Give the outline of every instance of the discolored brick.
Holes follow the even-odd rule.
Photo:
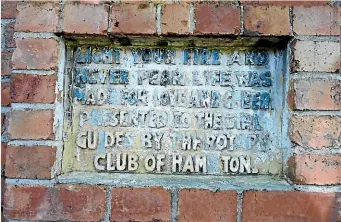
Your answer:
[[[180,222],[185,221],[203,221],[235,221],[237,216],[237,195],[236,191],[219,191],[213,192],[208,190],[192,189],[182,189],[179,193],[179,214],[178,219]]]
[[[11,98],[13,102],[37,103],[54,103],[56,97],[55,90],[56,85],[57,77],[56,75],[49,75],[45,76],[39,75],[33,75],[17,74],[13,75],[11,83]]]
[[[16,31],[29,32],[57,32],[59,24],[60,18],[60,7],[59,3],[55,2],[32,2],[28,3],[26,2],[18,5],[18,14],[16,18],[16,22],[15,25]]]
[[[11,57],[12,59],[12,52],[2,51],[1,54],[1,76],[7,76],[11,74],[12,70]]]
[[[34,111],[31,110],[27,111],[12,111],[10,114],[8,131],[10,139],[54,139],[55,135],[53,130],[54,116],[54,110],[40,110]]]
[[[337,8],[330,6],[318,6],[310,7],[298,6],[293,8],[293,30],[295,34],[300,35],[338,35],[340,30],[338,23]]]
[[[168,4],[164,5],[162,10],[161,27],[162,34],[173,34],[171,33],[180,34],[189,34],[189,29],[190,23],[189,25],[190,13],[189,4]]]
[[[17,47],[14,52],[12,58],[13,69],[36,69],[47,70],[54,69],[58,66],[58,61],[59,45],[57,41],[53,39],[16,39],[16,43]]]
[[[321,42],[309,41],[297,41],[293,46],[293,53],[294,57],[293,61],[292,70],[293,72],[298,71],[305,71],[310,72],[308,71],[325,72],[338,72],[340,68],[340,52],[339,47],[340,47],[339,43],[335,42],[325,41]]]
[[[289,221],[312,222],[325,222],[336,221],[338,205],[337,200],[341,196],[337,193],[317,193],[297,191],[245,191],[243,197],[242,222],[256,221],[268,221],[285,222]]]
[[[6,187],[4,201],[4,214],[6,218],[18,220],[43,220],[54,221],[58,220],[75,221],[100,221],[104,220],[106,205],[106,192],[104,186],[93,186],[77,184],[60,184],[53,187],[47,187],[39,185],[34,186],[28,185],[17,185],[7,184]]]
[[[6,24],[6,32],[4,33],[5,37],[5,47],[8,48],[15,48],[16,46],[14,38],[14,22],[13,22]]]
[[[292,80],[294,97],[294,105],[296,110],[341,110],[341,81],[336,79],[299,79],[295,80]]]
[[[143,4],[132,4],[112,5],[112,32],[115,33],[140,34],[156,34],[156,6],[149,4],[145,3]]]
[[[244,6],[244,21],[245,33],[249,35],[275,35],[273,36],[282,35],[289,35],[290,33],[289,7],[283,6]]]
[[[1,158],[1,169],[4,169],[6,161],[6,157],[7,143],[1,142],[1,154],[0,152]]]
[[[10,83],[1,83],[1,106],[9,106],[11,102],[10,93]]]
[[[69,2],[65,4],[63,12],[64,17],[63,18],[63,31],[66,33],[83,34],[87,34],[106,35],[108,31],[108,13],[109,9],[106,4],[82,4],[74,2]]]
[[[210,33],[215,34],[239,34],[240,30],[240,8],[234,5],[230,4],[223,4],[219,5],[209,4],[198,4],[195,9],[195,33],[210,34]]]
[[[52,168],[56,159],[56,147],[37,146],[33,147],[19,146],[8,146],[6,153],[6,163],[7,161],[6,170],[6,177],[13,178],[46,179],[50,179],[52,174]]]
[[[170,221],[171,206],[170,205],[171,201],[170,197],[170,193],[166,190],[162,188],[156,187],[149,187],[147,188],[112,188],[111,213],[110,221]]]
[[[289,178],[296,184],[322,185],[335,185],[341,183],[341,154],[296,154],[288,159],[288,170],[287,168]]]
[[[4,19],[14,19],[16,15],[16,11],[17,5],[19,2],[20,1],[9,1],[4,0],[2,1],[1,2],[1,18]]]
[[[340,147],[340,143],[339,138],[341,138],[341,117],[335,116],[315,116],[303,115],[305,116],[294,115],[290,121],[290,137],[293,142],[303,147],[308,148],[320,149],[323,148],[335,148]]]

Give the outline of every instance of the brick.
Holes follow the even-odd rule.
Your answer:
[[[337,8],[329,6],[323,6],[305,7],[302,6],[298,7],[293,7],[293,30],[295,34],[300,35],[339,35],[339,29],[337,13]]]
[[[244,6],[244,19],[245,33],[251,35],[288,35],[290,32],[289,8],[285,6],[279,7],[281,6]]]
[[[4,33],[5,35],[5,47],[8,48],[15,48],[16,46],[14,39],[14,22],[10,23],[9,22],[6,26],[6,32]]]
[[[277,0],[261,0],[257,1],[251,0],[240,0],[240,3],[243,5],[256,5],[277,6],[305,6],[309,7],[314,6],[318,6],[329,5],[329,1],[328,0],[322,1],[312,0],[314,1],[298,0],[294,0],[296,1],[290,0],[285,0],[281,1]]]
[[[308,148],[320,149],[323,148],[333,148],[340,147],[341,143],[339,139],[341,136],[341,117],[335,116],[311,116],[305,115],[303,116],[293,115],[290,121],[290,137],[293,142],[303,147]]]
[[[0,152],[1,158],[1,169],[4,169],[6,161],[6,157],[7,143],[3,143],[2,141],[1,146],[1,154]],[[1,174],[2,176],[2,173]]]
[[[5,1],[1,1],[1,18],[4,19],[14,19],[16,15],[16,11],[17,5],[19,2],[20,1],[9,1],[3,0]]]
[[[7,113],[1,113],[1,136],[3,136],[3,134],[7,132]]]
[[[236,191],[221,191],[213,192],[208,190],[190,189],[184,189],[179,191],[179,214],[178,218],[179,222],[184,221],[203,221],[236,221],[237,215],[237,195]]]
[[[210,33],[215,34],[240,34],[240,8],[234,5],[226,4],[217,5],[211,4],[198,4],[195,9],[195,22],[196,20],[195,29],[195,33],[210,34]]]
[[[5,51],[1,52],[1,76],[7,76],[11,74],[12,70],[11,57],[12,59],[12,52],[8,52]]]
[[[14,52],[12,58],[13,69],[37,69],[48,70],[57,68],[58,61],[59,45],[57,41],[53,39],[16,39],[16,43],[17,47]]]
[[[47,2],[38,2],[28,3],[26,2],[18,5],[18,14],[16,18],[16,22],[15,25],[16,31],[29,32],[57,32],[59,24],[60,16],[60,10],[59,3]]]
[[[112,32],[115,33],[138,34],[156,34],[156,7],[152,4],[127,4],[123,5],[112,5]]]
[[[53,130],[54,114],[53,110],[40,110],[38,111],[12,111],[10,114],[8,131],[10,139],[54,139],[55,137]]]
[[[64,8],[63,29],[64,33],[86,34],[106,35],[108,30],[108,11],[109,9],[107,5],[103,4],[98,5],[88,4],[71,3],[67,3]]]
[[[293,46],[293,51],[294,57],[292,67],[292,72],[299,71],[305,71],[310,72],[308,71],[325,72],[338,72],[340,68],[340,46],[338,42],[333,42],[325,41],[321,42],[307,41],[297,41]]]
[[[1,83],[1,106],[9,106],[11,102],[10,95],[10,83]]]
[[[165,4],[162,10],[161,27],[162,34],[189,34],[189,26],[190,12],[189,5],[187,4],[167,4],[166,6]]]
[[[326,155],[318,154],[297,154],[291,157],[290,157],[287,164],[288,168],[287,170],[289,178],[296,184],[324,185],[333,185],[341,183],[341,154],[324,154]]]
[[[297,191],[274,191],[270,192],[266,191],[248,191],[244,193],[243,201],[242,220],[243,222],[254,221],[268,221],[285,222],[289,221],[312,222],[325,222],[336,221],[338,211],[337,199],[341,196],[337,193],[317,193]]]
[[[106,192],[104,186],[93,186],[74,184],[65,184],[57,185],[54,187],[46,187],[38,185],[34,186],[27,185],[25,186],[7,184],[4,199],[4,213],[6,218],[20,220],[44,220],[55,221],[59,220],[74,221],[103,221],[104,219],[106,206]]]
[[[334,79],[298,79],[296,80],[292,80],[292,83],[294,92],[294,108],[297,110],[341,110],[341,81]]]
[[[111,221],[170,221],[171,205],[170,207],[171,200],[170,193],[166,190],[162,188],[156,187],[151,187],[147,188],[112,188],[111,213]]]
[[[8,146],[6,154],[6,161],[7,163],[5,176],[11,178],[39,179],[50,179],[51,177],[52,168],[56,159],[56,147],[36,146],[32,147],[18,146],[19,147],[12,146]]]
[[[57,77],[56,75],[45,75],[47,76],[39,75],[33,75],[17,74],[13,75],[11,83],[11,96],[12,102],[35,103],[54,103],[56,96],[55,92]]]

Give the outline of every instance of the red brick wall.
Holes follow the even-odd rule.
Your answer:
[[[324,1],[238,1],[233,2],[217,1],[209,3],[202,1],[162,1],[142,1],[123,0],[119,1],[82,1],[26,2],[2,1],[1,17],[2,31],[1,105],[2,141],[1,145],[3,210],[2,216],[9,220],[132,221],[322,221],[341,221],[341,151],[341,86],[340,63],[340,32],[341,12],[339,3]],[[265,183],[255,186],[242,185],[223,190],[191,188],[171,187],[132,187],[70,183],[60,183],[57,176],[60,172],[60,159],[57,154],[62,148],[62,135],[59,115],[62,102],[62,91],[57,83],[63,80],[58,75],[63,65],[59,63],[64,44],[63,35],[107,35],[113,34],[168,35],[192,36],[213,35],[273,36],[292,36],[288,46],[291,54],[289,79],[287,88],[288,96],[288,132],[291,143],[290,153],[283,154],[288,158],[283,181],[288,180],[287,185],[273,187]]]

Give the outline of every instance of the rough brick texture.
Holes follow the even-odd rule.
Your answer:
[[[17,47],[13,53],[12,60],[13,68],[18,69],[38,69],[47,70],[56,68],[58,63],[58,55],[59,51],[58,42],[53,39],[16,39],[16,43]]]
[[[213,192],[208,190],[188,189],[184,189],[179,192],[179,214],[178,218],[180,222],[185,221],[235,221],[237,216],[237,195],[236,191],[221,191]]]
[[[27,186],[11,185],[7,184],[5,194],[5,199],[4,214],[6,218],[20,220],[47,220],[54,221],[58,220],[79,221],[100,221],[104,219],[106,206],[106,200],[105,196],[106,192],[104,187],[100,186],[92,186],[71,184],[67,185],[56,185],[56,187],[32,186]]]
[[[189,32],[189,26],[190,12],[189,5],[187,4],[181,4],[177,5],[173,4],[168,4],[163,7],[161,23],[161,29],[163,34],[188,34]]]
[[[170,221],[171,206],[170,193],[166,190],[162,188],[156,187],[152,187],[148,188],[112,188],[111,213],[111,221]]]
[[[1,106],[6,106],[10,105],[11,101],[10,96],[10,84],[8,83],[2,83],[1,86]]]
[[[15,18],[17,5],[20,2],[18,1],[1,1],[1,18],[4,19],[13,19]]]
[[[38,110],[34,111],[12,111],[10,115],[9,122],[9,127],[8,131],[11,139],[53,139],[55,138],[53,130],[54,114],[54,110]]]
[[[1,76],[7,76],[11,74],[12,70],[11,57],[12,59],[12,52],[1,52]]]
[[[19,4],[17,10],[18,10],[18,14],[16,18],[16,23],[15,25],[16,31],[29,32],[57,32],[58,30],[60,15],[60,8],[58,2],[35,2],[31,3],[23,3]]]
[[[8,146],[6,152],[6,176],[12,178],[19,178],[42,179],[51,179],[52,170],[56,157],[56,147],[37,146],[33,147],[19,146]]]
[[[115,33],[139,34],[156,34],[156,7],[152,4],[123,4],[121,5],[112,5],[112,12],[111,16],[112,22],[112,32]]]
[[[317,149],[326,148],[337,148],[341,146],[340,140],[341,136],[341,117],[337,116],[301,116],[295,115],[291,118],[290,125],[290,136],[292,141],[300,146],[307,148],[313,148]]]
[[[36,103],[54,103],[56,95],[55,94],[55,89],[56,85],[57,77],[56,75],[49,75],[45,76],[39,75],[31,75],[17,74],[12,76],[11,87],[11,96],[12,102]]]
[[[294,183],[299,184],[305,184],[328,185],[333,185],[341,183],[341,154],[328,154],[324,155],[312,154],[298,154],[291,157],[288,161],[288,174],[290,178]]]
[[[3,143],[2,141],[1,146],[1,155],[0,153],[1,157],[1,169],[3,169],[5,165],[6,159],[6,153],[7,147],[7,143]]]
[[[338,212],[338,207],[337,198],[340,198],[340,195],[336,193],[314,193],[294,191],[290,191],[286,192],[282,191],[273,192],[261,191],[249,191],[244,193],[243,201],[242,220],[243,222],[256,221],[267,221],[286,222],[290,221],[311,222],[327,222],[336,221]]]
[[[289,7],[283,6],[282,7],[278,6],[271,6],[273,7],[265,6],[244,6],[244,20],[245,32],[249,34],[258,35],[289,35],[290,30]]]
[[[8,48],[15,48],[16,46],[14,39],[14,22],[12,22],[6,25],[6,32],[4,33],[5,41],[5,47]]]
[[[320,6],[310,7],[298,6],[293,8],[293,30],[295,34],[300,35],[338,35],[340,28],[338,24],[337,8],[329,6]]]
[[[334,79],[298,79],[292,81],[292,92],[294,96],[293,101],[292,108],[299,110],[341,110],[341,81]]]
[[[210,34],[210,33],[215,34],[239,34],[240,30],[240,8],[234,5],[226,4],[219,5],[209,4],[198,4],[195,9],[195,19],[196,23],[195,28],[195,33]]]
[[[85,4],[73,3],[69,2],[65,4],[63,12],[64,17],[63,18],[63,32],[67,33],[82,34],[90,34],[103,35],[107,34],[108,28],[108,6],[104,4],[99,4],[95,5],[91,4]]]
[[[293,49],[294,63],[293,67],[293,71],[305,71],[310,72],[308,71],[325,72],[338,72],[340,69],[340,46],[338,42],[334,42],[324,41],[320,42],[308,41],[297,41],[294,45]]]

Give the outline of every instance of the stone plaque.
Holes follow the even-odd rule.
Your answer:
[[[164,174],[208,174],[221,176],[244,174],[279,174],[282,170],[282,149],[281,138],[283,91],[283,52],[275,49],[239,48],[185,48],[129,47],[96,47],[83,45],[68,49],[67,62],[64,137],[64,149],[62,167],[64,173],[74,171],[143,173]]]

